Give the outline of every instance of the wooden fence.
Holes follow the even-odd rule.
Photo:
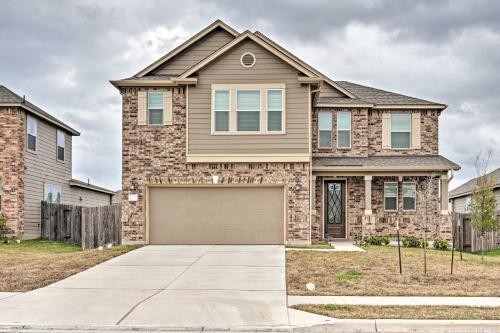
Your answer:
[[[85,249],[91,249],[111,243],[117,244],[121,244],[121,205],[114,205],[95,207],[86,207],[62,204],[48,203],[42,200],[41,207],[41,231],[42,237],[49,239],[82,246]]]
[[[455,248],[457,249],[462,248],[462,250],[472,252],[481,250],[481,243],[483,240],[484,250],[495,249],[500,245],[500,231],[493,232],[489,232],[484,235],[484,239],[482,239],[481,234],[472,228],[470,214],[466,213],[452,213],[453,228],[455,236]],[[499,211],[497,217],[500,218],[500,213]]]

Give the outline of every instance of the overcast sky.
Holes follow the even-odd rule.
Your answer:
[[[108,80],[131,76],[218,18],[239,30],[261,31],[325,74],[336,80],[347,80],[450,105],[440,116],[440,153],[461,165],[463,169],[455,175],[452,188],[474,175],[474,156],[481,150],[494,149],[490,168],[500,167],[500,1],[331,1],[186,1],[112,0],[80,1],[0,1],[0,82],[72,126],[83,134],[73,139],[73,177],[114,189],[121,189],[121,96]]]

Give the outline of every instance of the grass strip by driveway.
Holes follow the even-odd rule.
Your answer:
[[[335,249],[333,248],[335,247],[328,243],[317,243],[319,244],[304,245],[300,244],[294,245],[287,245],[286,248],[299,249]]]
[[[366,246],[364,252],[330,252],[286,251],[287,265],[287,283],[289,295],[355,295],[378,296],[500,296],[500,256],[488,256],[483,263],[479,255],[464,253],[462,262],[457,253],[455,256],[454,274],[450,275],[451,252],[447,251],[427,250],[428,267],[428,273],[424,276],[423,267],[423,256],[422,249],[412,248],[402,248],[403,274],[399,273],[397,248],[386,246]],[[307,290],[305,285],[312,281],[317,288],[313,291]]]
[[[42,240],[30,240],[24,241],[19,244],[12,242],[8,245],[0,244],[0,291],[27,291],[45,286],[65,278],[134,249],[140,246],[118,246],[100,251],[98,250],[81,250],[80,246],[70,245],[54,241]]]
[[[500,320],[500,307],[477,307],[455,306],[378,306],[356,305],[336,305],[332,304],[324,305],[308,305],[305,304],[293,306],[293,308],[325,316],[328,316],[340,319],[427,319],[431,320],[435,319],[444,320]]]

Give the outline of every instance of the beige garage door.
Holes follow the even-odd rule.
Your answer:
[[[150,188],[149,197],[149,238],[150,244],[284,244],[284,189],[280,187],[171,187],[167,188],[156,187]]]

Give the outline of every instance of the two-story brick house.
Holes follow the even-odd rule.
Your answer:
[[[72,142],[73,136],[79,136],[79,132],[4,86],[0,85],[0,213],[5,217],[7,224],[7,234],[26,239],[41,237],[41,201],[89,206],[109,205],[115,192],[84,182],[72,179]]]
[[[417,200],[418,185],[429,175],[437,176],[440,180],[428,201],[432,203],[432,222],[429,235],[433,238],[449,238],[451,225],[447,203],[448,172],[460,168],[438,153],[438,119],[445,105],[342,81],[334,81],[299,59],[261,33],[247,31],[239,33],[221,21],[216,21],[181,45],[130,78],[110,82],[121,92],[123,104],[123,240],[159,244],[259,244],[308,243],[334,238],[355,239],[367,234],[392,234],[398,220],[404,234],[420,234],[416,221],[422,214],[422,203]]]

